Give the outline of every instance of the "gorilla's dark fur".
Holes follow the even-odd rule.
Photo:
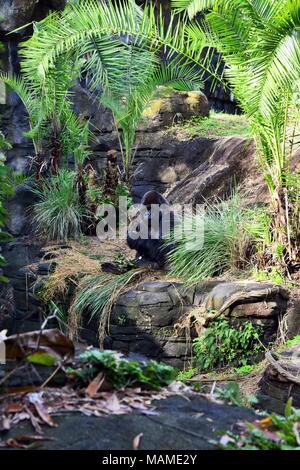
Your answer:
[[[156,263],[159,267],[163,267],[166,262],[166,257],[169,249],[163,241],[162,224],[163,217],[169,217],[171,231],[174,227],[175,221],[175,216],[173,211],[170,207],[169,202],[158,191],[148,191],[143,197],[141,203],[142,210],[141,211],[134,220],[136,230],[135,233],[141,232],[141,227],[143,226],[148,235],[147,239],[141,238],[133,238],[133,230],[129,227],[127,235],[127,243],[130,248],[137,250],[137,263],[142,265],[148,262],[152,263]],[[159,212],[159,226],[155,228],[155,236],[151,238],[151,227],[153,230],[153,223],[151,219],[152,215],[152,210],[151,205],[157,205]]]

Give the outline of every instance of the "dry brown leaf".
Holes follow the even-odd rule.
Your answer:
[[[102,372],[100,372],[88,386],[85,391],[87,395],[91,398],[93,398],[98,392],[100,390],[103,383],[105,379],[104,373]]]
[[[42,434],[42,430],[40,426],[40,420],[34,416],[34,415],[28,407],[26,405],[26,410],[28,414],[32,425],[36,431],[37,432],[40,434]]]
[[[16,449],[27,449],[28,447],[29,446],[18,442],[16,439],[11,438],[7,440],[6,439],[5,443],[7,447],[10,447]]]
[[[22,411],[23,411],[24,405],[21,403],[20,403],[13,402],[9,403],[6,409],[6,412],[9,413],[18,413]]]
[[[39,330],[10,336],[5,340],[6,350],[6,357],[12,359],[22,359],[31,354],[38,352],[43,352],[52,355],[58,359],[61,359],[66,357],[70,358],[74,356],[74,346],[72,341],[58,329],[50,329],[46,330]]]
[[[136,436],[135,437],[133,440],[133,450],[138,450],[140,446],[142,437],[143,437],[143,433],[141,433]]]
[[[121,404],[115,392],[108,397],[106,402],[105,404],[105,408],[113,413],[119,412],[121,409]]]

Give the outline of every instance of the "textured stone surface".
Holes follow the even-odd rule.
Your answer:
[[[153,416],[136,412],[128,415],[110,415],[103,417],[89,417],[79,414],[68,414],[54,418],[59,426],[55,428],[43,427],[43,433],[53,439],[42,443],[43,449],[60,450],[132,450],[134,438],[141,433],[143,433],[140,445],[140,450],[211,450],[217,448],[211,441],[218,440],[220,432],[228,429],[237,430],[236,423],[242,420],[252,421],[256,419],[255,413],[249,409],[214,403],[200,397],[186,397],[175,396],[152,403],[157,414]],[[6,435],[6,439],[22,435],[32,435],[32,428],[30,424],[22,422]]]
[[[246,322],[250,321],[262,329],[262,341],[266,344],[273,340],[277,331],[279,317],[285,313],[287,306],[287,299],[279,294],[276,289],[268,295],[274,285],[269,283],[245,282],[227,282],[216,280],[201,283],[189,289],[179,284],[174,285],[167,281],[150,281],[142,283],[133,290],[123,294],[117,301],[110,317],[110,323],[109,336],[106,340],[106,347],[120,350],[127,353],[134,352],[146,355],[182,368],[191,355],[190,345],[185,336],[176,336],[175,325],[183,315],[192,309],[207,301],[209,308],[219,309],[234,293],[259,290],[257,297],[251,298],[249,302],[241,301],[236,301],[226,313],[232,326],[237,327]],[[93,338],[92,331],[98,327],[89,323],[89,316],[87,311],[83,337],[90,340]],[[267,293],[262,300],[262,292]]]
[[[260,387],[258,395],[259,399],[261,405],[268,410],[283,413],[286,404],[289,398],[292,398],[293,407],[300,408],[300,385],[280,373],[277,368],[270,364],[266,368],[259,384]],[[288,371],[290,375],[296,377],[299,381],[300,373],[300,343],[286,349],[280,353],[280,365],[284,370]]]
[[[178,91],[171,91],[167,90],[162,97],[151,101],[143,113],[143,121],[142,128],[148,131],[158,130],[159,129],[170,126],[185,119],[188,119],[194,116],[200,116],[207,117],[209,114],[209,104],[205,95],[199,91],[184,92]]]
[[[42,15],[45,16],[50,9],[55,9],[59,10],[63,8],[66,3],[66,0],[1,0],[0,5],[0,17],[5,18],[0,24],[0,31],[9,32],[28,23],[34,19],[40,19]]]

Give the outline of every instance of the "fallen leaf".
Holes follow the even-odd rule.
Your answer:
[[[92,398],[97,394],[101,387],[105,379],[104,373],[102,372],[100,372],[88,386],[85,391],[87,395],[91,398]]]
[[[24,444],[19,443],[16,439],[11,438],[6,441],[5,442],[7,446],[12,448],[19,449],[27,449],[28,446]]]
[[[48,424],[51,427],[57,427],[57,425],[53,420],[49,414],[46,408],[43,403],[42,398],[42,394],[40,393],[29,393],[28,396],[29,401],[35,408],[37,412],[37,413],[44,423]]]
[[[43,351],[42,352],[38,352],[28,355],[26,358],[27,361],[33,363],[33,364],[37,364],[49,367],[53,366],[57,363],[57,359],[55,356]]]
[[[11,426],[11,422],[9,418],[5,417],[4,416],[1,420],[0,418],[0,432],[4,432],[9,430]]]
[[[36,431],[37,432],[40,434],[42,434],[42,430],[40,426],[40,422],[38,418],[35,417],[33,413],[32,413],[28,407],[26,407],[26,410],[28,414],[32,425]]]
[[[55,438],[51,437],[44,436],[38,435],[22,435],[14,437],[16,440],[21,443],[26,443],[34,441],[42,441],[51,440],[55,440]]]
[[[74,356],[74,345],[72,341],[58,329],[49,329],[47,330],[39,330],[21,334],[9,336],[5,339],[6,351],[6,357],[9,359],[23,359],[39,353],[48,354],[48,361],[50,356],[53,357],[57,360],[60,360],[64,358],[70,358]],[[41,360],[43,359],[35,357]]]
[[[141,433],[136,436],[135,437],[133,440],[133,450],[138,450],[140,446],[142,437],[143,437],[143,433]]]
[[[22,411],[24,406],[20,403],[12,402],[10,403],[9,403],[6,409],[6,412],[9,413],[18,413]]]
[[[113,413],[119,412],[121,408],[121,405],[119,400],[116,394],[114,392],[107,400],[105,406],[107,409]]]

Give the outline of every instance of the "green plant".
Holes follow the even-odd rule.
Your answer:
[[[50,317],[50,318],[54,316],[58,323],[61,330],[64,331],[67,329],[67,322],[68,322],[67,318],[67,314],[63,308],[62,306],[58,305],[52,300],[51,299],[48,306]]]
[[[296,335],[296,336],[286,341],[285,346],[286,347],[291,347],[295,345],[298,345],[300,342],[300,335]]]
[[[45,236],[48,240],[65,241],[71,238],[78,238],[82,232],[82,220],[89,215],[84,207],[80,202],[79,194],[75,187],[76,174],[67,170],[61,170],[58,174],[53,176],[48,180],[44,180],[41,185],[37,185],[32,191],[39,197],[39,201],[34,205],[33,210],[34,214],[33,219],[38,233]]]
[[[13,193],[13,188],[10,182],[9,177],[8,170],[5,164],[5,156],[1,153],[1,149],[9,149],[10,145],[5,139],[1,131],[0,132],[0,242],[5,242],[11,240],[10,235],[6,232],[1,229],[5,224],[7,217],[7,212],[3,204],[7,197],[11,196]],[[5,263],[4,257],[0,254],[0,269]],[[6,281],[6,278],[0,274],[0,282]]]
[[[196,116],[181,123],[172,126],[172,129],[186,133],[191,136],[199,136],[203,135],[209,138],[216,138],[224,136],[230,136],[235,135],[244,136],[248,136],[250,132],[248,121],[244,115],[232,115],[210,110],[210,115],[207,117]]]
[[[281,272],[280,272],[274,267],[272,267],[270,271],[264,270],[260,270],[256,268],[252,269],[251,276],[255,279],[259,281],[270,281],[276,284],[281,285],[285,285],[288,281]]]
[[[24,184],[28,182],[32,182],[33,180],[33,176],[25,173],[13,171],[11,173],[10,171],[9,178],[11,183],[14,188],[15,188]]]
[[[189,368],[189,369],[182,371],[179,372],[177,376],[177,380],[179,381],[183,381],[183,382],[190,379],[191,378],[198,372],[197,368]]]
[[[22,60],[23,76],[13,76],[0,72],[0,78],[19,96],[25,107],[28,114],[30,130],[23,134],[32,140],[35,152],[35,161],[38,173],[43,173],[47,165],[55,175],[58,171],[59,167],[66,166],[67,158],[73,154],[77,164],[77,157],[84,152],[82,146],[85,139],[87,124],[80,121],[72,109],[70,89],[74,82],[78,68],[75,62],[66,57],[56,63],[56,67],[51,69],[42,87],[34,74],[29,74],[26,64]]]
[[[247,375],[254,371],[256,366],[254,365],[253,365],[246,364],[242,366],[234,369],[234,372],[238,375]]]
[[[293,155],[299,144],[299,96],[298,92],[300,75],[300,38],[298,33],[300,24],[300,0],[204,0],[173,0],[174,6],[180,11],[185,10],[192,21],[198,11],[204,11],[201,23],[196,20],[190,22],[190,30],[195,42],[202,37],[204,30],[210,44],[220,52],[227,66],[225,73],[230,82],[234,94],[248,118],[257,146],[260,165],[272,199],[272,220],[271,227],[273,250],[276,262],[284,264],[287,260],[291,262],[299,256],[298,247],[300,234],[299,213],[300,188],[298,175],[294,175],[291,169]],[[275,251],[278,245],[282,245],[281,256]]]
[[[225,386],[221,388],[221,387],[217,388],[214,393],[216,397],[227,402],[234,404],[238,406],[243,406],[243,403],[242,398],[240,392],[239,384],[236,382],[230,382],[225,385]]]
[[[274,413],[270,414],[263,418],[252,423],[247,422],[241,425],[242,429],[239,435],[229,432],[222,436],[220,443],[220,447],[225,450],[300,450],[299,434],[300,420],[300,410],[293,409],[291,398],[286,405],[284,416],[278,415]]]
[[[219,367],[234,363],[239,366],[245,365],[251,359],[256,355],[263,350],[262,345],[259,340],[261,333],[261,328],[253,325],[250,321],[242,324],[236,328],[230,325],[229,321],[222,317],[213,322],[204,332],[200,337],[193,340],[193,347],[195,354],[195,364],[202,370],[210,370],[215,367]]]
[[[138,282],[147,270],[143,269],[133,269],[121,274],[115,275],[103,272],[93,276],[87,276],[83,278],[78,287],[70,309],[69,326],[70,324],[70,335],[76,336],[81,319],[85,311],[89,312],[90,318],[99,317],[99,337],[100,345],[102,347],[105,335],[105,332],[113,304],[121,293],[128,290],[129,286]]]
[[[121,355],[112,351],[102,351],[94,349],[85,352],[81,354],[80,359],[83,365],[75,369],[69,368],[68,373],[78,377],[85,384],[89,383],[101,372],[103,372],[108,381],[116,388],[122,388],[134,386],[141,386],[157,390],[166,385],[170,384],[176,378],[177,370],[168,365],[154,361],[150,361],[145,363],[141,363],[121,357]]]
[[[209,202],[203,216],[198,215],[192,216],[189,225],[194,229],[190,230],[184,229],[183,237],[175,242],[174,247],[169,255],[170,273],[190,283],[194,282],[245,266],[250,251],[251,252],[254,239],[245,227],[249,224],[249,216],[248,212],[244,210],[238,193],[234,193],[231,198],[225,201],[217,201],[213,204]],[[200,238],[195,240],[195,228],[202,226],[203,232],[203,241]],[[173,244],[172,237],[169,243]]]
[[[48,81],[48,77],[64,57],[77,64],[85,78],[90,91],[112,110],[115,118],[116,128],[121,130],[121,137],[124,142],[120,144],[123,160],[124,179],[128,180],[130,166],[134,157],[133,145],[135,140],[135,134],[142,112],[155,89],[162,84],[179,89],[193,88],[199,84],[207,72],[212,70],[209,54],[203,53],[204,35],[192,46],[189,36],[189,30],[171,15],[167,29],[162,11],[157,11],[155,5],[148,5],[143,9],[139,8],[133,0],[121,2],[99,2],[95,0],[84,1],[68,4],[63,12],[53,13],[37,24],[33,35],[22,47],[22,68],[25,78],[31,80],[42,89]],[[186,40],[190,47],[188,54]],[[162,54],[165,60],[161,61]]]

